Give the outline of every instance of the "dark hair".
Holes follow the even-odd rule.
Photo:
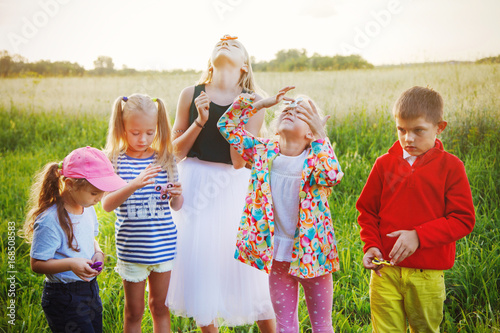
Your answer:
[[[75,240],[72,222],[64,206],[61,194],[63,187],[62,185],[65,179],[70,179],[74,184],[77,189],[91,184],[85,179],[79,179],[67,178],[59,174],[59,163],[54,162],[46,165],[37,175],[34,183],[31,188],[28,204],[28,212],[24,227],[24,236],[29,242],[32,240],[34,224],[38,216],[55,204],[56,206],[59,223],[64,232],[67,237],[68,247],[74,251],[79,252],[78,244],[72,244]]]

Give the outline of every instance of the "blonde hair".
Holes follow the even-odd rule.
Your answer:
[[[66,178],[59,173],[59,163],[55,162],[46,165],[42,170],[37,173],[34,183],[31,188],[27,208],[28,212],[23,229],[23,236],[31,243],[33,236],[34,224],[38,216],[55,204],[59,223],[67,238],[68,247],[74,251],[79,252],[78,243],[72,244],[75,240],[72,222],[64,206],[62,195],[64,188],[64,180],[69,179],[77,190],[85,186],[92,186],[87,180],[82,178],[81,179]]]
[[[393,114],[396,118],[407,119],[413,119],[423,117],[428,121],[437,124],[443,120],[443,100],[440,94],[431,88],[426,87],[414,86],[401,94],[395,103],[393,110]]]
[[[243,71],[238,82],[239,86],[251,92],[262,91],[257,85],[255,81],[251,64],[251,59],[246,49],[242,43],[237,40],[232,41],[237,43],[243,51],[245,57],[244,61],[248,68],[247,72]],[[196,85],[208,84],[212,82],[213,74],[213,65],[211,60],[209,58],[207,68],[202,74]]]
[[[167,115],[167,111],[164,103],[159,97],[154,100],[149,96],[142,94],[134,94],[127,98],[118,97],[115,101],[109,123],[106,146],[104,150],[106,154],[116,168],[119,155],[127,150],[128,146],[124,124],[124,120],[130,113],[139,112],[157,117],[157,124],[156,133],[152,143],[151,148],[155,151],[156,159],[156,163],[166,169],[169,181],[173,181],[175,164],[171,139],[171,126]]]
[[[280,115],[285,109],[286,107],[287,106],[276,109],[274,113],[274,117],[271,121],[270,123],[270,127],[276,132],[277,131],[279,114]],[[295,97],[291,97],[295,100],[299,99],[297,98],[302,98],[304,103],[308,103],[308,100],[311,100],[314,104],[314,102],[308,95],[302,94],[300,94]],[[316,109],[320,118],[323,119],[325,116],[323,110],[315,104]],[[326,127],[326,124],[323,126]]]

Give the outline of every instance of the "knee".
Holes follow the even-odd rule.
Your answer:
[[[125,312],[124,310],[125,319],[129,322],[136,322],[141,321],[143,316],[144,310],[144,303],[139,304],[135,303],[136,304],[125,304]]]
[[[165,304],[165,300],[163,300],[156,298],[151,298],[149,301],[149,305],[150,311],[153,317],[156,317],[169,316],[169,310],[167,306]]]

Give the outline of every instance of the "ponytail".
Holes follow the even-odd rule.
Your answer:
[[[127,142],[125,138],[125,134],[123,118],[123,112],[122,101],[127,102],[128,98],[119,96],[115,101],[113,107],[111,116],[109,122],[107,138],[106,145],[104,151],[116,169],[116,165],[120,152],[127,149]]]
[[[46,165],[42,171],[37,174],[35,181],[31,188],[28,204],[28,212],[24,227],[24,237],[31,243],[33,236],[34,224],[38,216],[54,205],[56,205],[58,219],[60,225],[67,237],[68,243],[68,247],[79,253],[78,244],[74,245],[74,236],[72,222],[66,210],[61,196],[64,178],[59,174],[59,163],[54,162]],[[88,181],[78,179],[77,182]]]
[[[155,98],[158,105],[157,132],[156,136],[152,144],[152,148],[157,152],[157,160],[158,164],[166,168],[168,176],[168,182],[174,182],[173,176],[174,176],[175,163],[172,144],[171,139],[171,127],[164,102],[159,98]]]

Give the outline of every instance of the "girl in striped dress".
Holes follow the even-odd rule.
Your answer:
[[[115,168],[116,173],[129,184],[118,191],[106,195],[102,202],[103,208],[108,212],[114,210],[117,216],[115,227],[117,258],[116,270],[120,275],[123,281],[125,297],[124,322],[124,332],[140,332],[144,306],[144,298],[146,279],[149,283],[149,304],[155,332],[170,332],[170,315],[165,303],[173,260],[176,256],[177,230],[172,218],[170,209],[177,210],[181,208],[183,203],[182,188],[178,180],[177,171],[170,138],[171,131],[164,104],[160,98],[153,99],[145,95],[135,94],[129,97],[119,97],[115,102],[109,125],[106,151]]]

